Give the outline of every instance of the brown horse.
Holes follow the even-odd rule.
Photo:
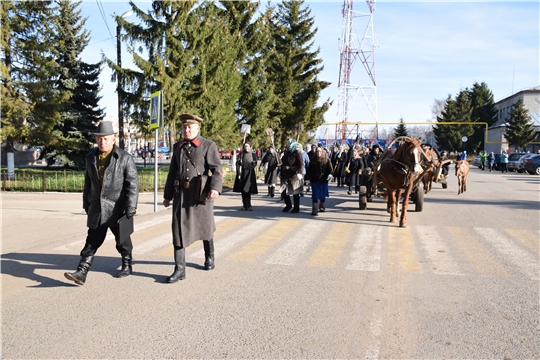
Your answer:
[[[423,144],[422,148],[427,156],[431,161],[431,165],[426,170],[423,179],[422,179],[424,190],[426,194],[430,191],[432,187],[432,183],[438,179],[434,178],[438,175],[436,173],[439,167],[440,160],[436,152],[431,145],[427,145]]]
[[[408,200],[417,178],[424,175],[424,169],[422,165],[422,160],[426,160],[425,164],[430,162],[426,155],[421,148],[421,139],[414,139],[407,137],[399,137],[393,141],[400,141],[401,143],[395,152],[385,151],[379,162],[380,166],[377,170],[377,176],[384,185],[387,191],[388,201],[387,205],[390,213],[390,221],[394,222],[397,216],[397,208],[400,198],[403,192],[403,199],[399,227],[406,227],[406,216],[408,208]]]
[[[456,162],[455,173],[458,179],[458,195],[466,191],[467,175],[468,177],[469,169],[469,163],[465,160],[460,160]]]

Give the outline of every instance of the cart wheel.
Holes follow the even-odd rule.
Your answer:
[[[447,189],[448,184],[446,183],[442,183],[442,187],[443,189]]]
[[[413,197],[415,205],[415,210],[416,212],[420,212],[423,210],[424,198],[424,193],[422,188],[422,184],[420,183],[417,188]]]
[[[365,210],[367,206],[367,187],[365,186],[360,186],[359,189],[359,209],[361,210]]]

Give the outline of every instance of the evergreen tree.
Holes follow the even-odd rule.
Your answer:
[[[394,129],[394,135],[393,133],[394,138],[400,137],[401,136],[405,136],[409,137],[409,133],[406,126],[405,125],[403,118],[400,118],[400,122],[398,126]]]
[[[287,137],[298,135],[303,142],[307,132],[319,127],[324,121],[323,115],[330,107],[330,99],[326,100],[321,106],[317,106],[321,90],[328,87],[330,83],[318,80],[317,76],[322,70],[322,60],[318,58],[319,49],[312,52],[313,40],[318,28],[313,28],[314,20],[308,7],[304,7],[304,1],[286,0],[279,4],[275,20],[271,24],[273,39],[267,51],[271,51],[268,67],[269,80],[274,86],[274,93],[277,98],[270,116],[276,120],[277,135],[283,144]]]
[[[507,124],[505,132],[505,139],[511,144],[517,145],[521,150],[536,139],[536,131],[534,126],[532,123],[532,119],[524,105],[523,99],[519,99],[516,103],[513,104],[509,115],[506,119]]]
[[[276,129],[275,124],[270,117],[270,112],[276,100],[274,93],[274,85],[269,83],[265,65],[268,61],[270,53],[264,51],[267,46],[271,41],[271,35],[268,24],[273,15],[273,8],[268,7],[265,13],[254,22],[245,26],[245,36],[250,39],[246,41],[245,58],[244,64],[240,64],[240,72],[242,76],[242,81],[240,87],[240,96],[236,112],[238,122],[251,125],[251,132],[249,136],[253,148],[266,147],[271,144],[265,129],[270,128]]]
[[[495,107],[494,97],[492,91],[488,88],[487,84],[483,82],[479,85],[476,81],[469,93],[469,97],[471,101],[472,112],[471,117],[471,122],[484,122],[488,124],[488,127],[495,123],[497,119],[497,111]],[[474,126],[474,132],[468,141],[471,149],[482,149],[484,144],[484,140],[486,129],[484,125]]]
[[[53,42],[56,44],[55,53],[60,72],[56,85],[59,90],[70,94],[69,98],[63,104],[61,111],[61,121],[52,128],[57,135],[57,141],[54,145],[46,148],[47,156],[67,165],[82,167],[84,163],[84,158],[91,148],[91,144],[94,140],[93,132],[97,122],[103,118],[103,110],[98,107],[100,86],[98,77],[101,71],[100,64],[88,64],[81,61],[80,55],[88,44],[90,37],[89,32],[83,28],[86,20],[81,18],[80,2],[73,2],[66,0],[56,0],[57,6],[55,20],[51,26]]]
[[[463,143],[462,139],[465,135],[468,138],[472,136],[474,132],[473,126],[469,124],[457,125],[440,124],[433,127],[433,131],[439,148],[446,149],[450,151],[456,151],[467,150],[469,153],[475,150],[467,142]],[[472,109],[470,100],[468,94],[468,89],[464,89],[458,95],[454,101],[450,95],[447,99],[444,111],[441,116],[436,118],[438,123],[445,122],[470,122]]]

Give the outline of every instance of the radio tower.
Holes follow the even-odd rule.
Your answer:
[[[373,13],[375,9],[375,0],[366,1],[370,13],[353,11],[353,0],[344,0],[342,12],[343,17],[342,28],[342,35],[340,41],[340,70],[338,86],[338,123],[336,127],[336,139],[342,142],[355,137],[360,134],[358,125],[348,125],[347,122],[361,122],[358,116],[351,118],[349,112],[354,101],[360,91],[365,103],[375,122],[378,123],[374,50],[376,46],[373,25]],[[363,76],[360,80],[352,77],[353,66],[359,58],[367,73],[367,77]],[[364,25],[367,23],[361,39],[356,32],[355,25],[355,18]],[[359,81],[355,85],[354,81]]]

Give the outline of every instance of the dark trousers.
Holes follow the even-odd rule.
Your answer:
[[[117,251],[122,255],[129,255],[132,253],[133,245],[130,237],[122,242],[124,243],[119,243],[118,230],[118,226],[111,226],[108,224],[104,224],[95,229],[89,228],[87,234],[86,242],[84,248],[81,250],[80,257],[94,256],[96,252],[103,243],[106,237],[107,231],[109,229],[111,230],[115,237]]]
[[[503,173],[507,172],[506,173],[508,172],[507,167],[507,163],[502,163],[500,164],[501,166],[501,172]]]
[[[251,207],[251,194],[246,192],[243,192],[242,190],[242,200],[243,206],[244,208],[248,208]]]

